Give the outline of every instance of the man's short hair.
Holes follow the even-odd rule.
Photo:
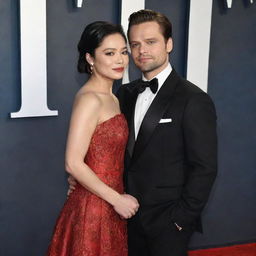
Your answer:
[[[129,22],[127,34],[129,40],[129,34],[130,30],[133,25],[138,25],[142,23],[148,22],[152,22],[153,21],[158,23],[161,29],[163,35],[166,41],[171,37],[172,37],[172,25],[168,18],[164,15],[159,12],[147,9],[144,9],[140,10],[131,14],[129,18]]]

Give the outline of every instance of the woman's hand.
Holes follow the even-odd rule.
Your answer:
[[[123,218],[127,219],[130,218],[135,215],[138,210],[139,206],[139,204],[136,198],[128,194],[121,194],[119,198],[117,199],[113,205],[114,210]]]

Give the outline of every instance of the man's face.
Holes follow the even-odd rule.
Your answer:
[[[151,79],[164,69],[167,65],[169,60],[169,54],[172,49],[172,39],[170,38],[166,41],[157,22],[151,21],[153,22],[147,22],[136,25],[131,26],[129,34],[129,40],[131,49],[131,53],[134,61],[136,65],[144,74],[147,79]]]

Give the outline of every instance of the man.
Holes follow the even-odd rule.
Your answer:
[[[171,23],[165,16],[160,13],[149,10],[141,10],[132,14],[129,19],[128,37],[131,48],[132,57],[136,65],[142,72],[144,81],[138,80],[122,86],[118,92],[121,110],[126,116],[130,130],[125,159],[125,182],[126,192],[132,195],[138,199],[140,207],[136,215],[128,220],[128,246],[129,256],[186,256],[190,237],[195,230],[202,231],[200,216],[209,194],[216,175],[217,162],[216,115],[214,106],[209,96],[196,86],[180,77],[169,63],[169,54],[173,48]]]
[[[189,240],[194,230],[201,230],[200,214],[206,202],[216,175],[217,162],[216,115],[214,106],[209,96],[196,86],[180,77],[171,66],[169,62],[169,54],[173,48],[171,23],[163,14],[149,10],[141,10],[132,14],[129,19],[128,37],[131,49],[132,57],[136,65],[143,72],[143,80],[147,81],[151,80],[151,84],[137,80],[129,84],[121,86],[118,92],[121,109],[128,121],[130,132],[125,160],[125,182],[126,192],[137,198],[140,204],[139,210],[135,216],[128,220],[128,247],[130,256],[182,256],[186,255]]]

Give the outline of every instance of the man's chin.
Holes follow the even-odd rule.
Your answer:
[[[143,67],[139,69],[144,73],[149,73],[153,71],[155,71],[156,68],[154,67]]]
[[[144,65],[136,65],[138,69],[139,68],[142,72],[148,72],[152,71],[152,67],[151,67]]]

